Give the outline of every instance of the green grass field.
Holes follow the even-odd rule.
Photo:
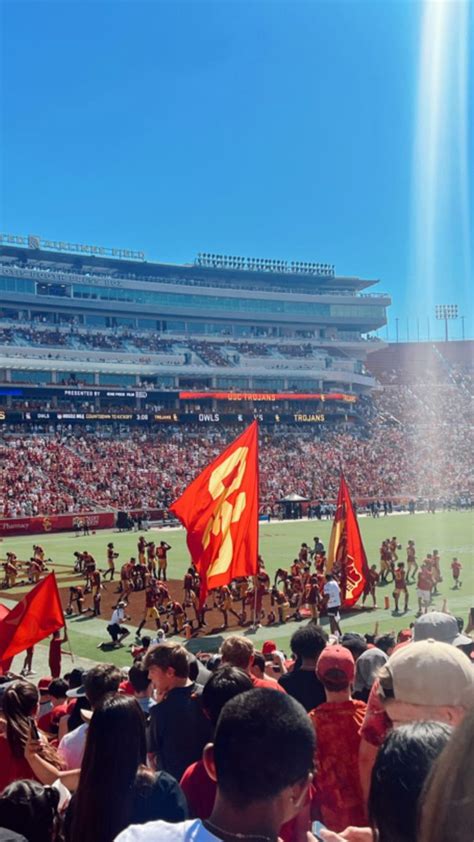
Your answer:
[[[450,612],[467,620],[469,610],[474,604],[474,575],[472,561],[474,542],[474,519],[471,512],[436,513],[438,514],[396,515],[378,519],[360,518],[360,525],[369,563],[379,563],[378,549],[383,538],[396,536],[403,547],[398,556],[405,562],[405,549],[408,539],[415,539],[418,560],[436,547],[440,552],[443,581],[440,586],[440,596],[435,599],[434,607],[441,608],[445,599]],[[318,535],[327,547],[331,528],[331,521],[278,522],[260,525],[260,549],[271,576],[279,566],[288,568],[302,541],[312,544],[313,536]],[[58,534],[37,536],[34,543],[41,543],[49,557],[56,563],[73,567],[73,551],[87,548],[94,556],[101,567],[106,568],[105,553],[107,542],[113,540],[120,555],[119,561],[131,555],[136,555],[137,533],[120,533],[109,531],[102,531],[85,538]],[[378,588],[378,603],[383,607],[384,595],[390,596],[390,610],[356,611],[343,617],[342,626],[346,631],[372,631],[377,621],[381,631],[397,630],[408,626],[414,619],[417,605],[414,587],[410,586],[410,602],[408,614],[397,617],[392,616],[393,604],[392,593],[393,587]],[[97,650],[97,642],[107,639],[106,619],[74,619],[68,624],[72,648],[77,655],[97,660],[113,660],[119,664],[130,664],[130,657],[125,649],[103,653]],[[168,578],[181,579],[189,562],[184,531],[177,529],[151,532],[158,541],[162,536],[173,546],[169,555]],[[266,639],[275,639],[284,650],[289,651],[289,638],[298,625],[293,622],[287,625],[260,629],[253,638],[259,643]],[[30,537],[4,539],[0,546],[0,556],[4,558],[7,550],[13,550],[21,560],[29,556],[34,539]],[[450,565],[453,556],[457,556],[463,565],[461,589],[453,592]],[[14,592],[16,597],[22,595],[27,589],[18,587]],[[61,581],[62,586],[78,580]],[[137,600],[143,601],[143,596],[137,593]]]

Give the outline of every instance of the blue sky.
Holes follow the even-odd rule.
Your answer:
[[[406,317],[410,317],[410,337],[416,338],[416,317],[423,337],[432,303],[457,303],[464,314],[466,335],[474,335],[466,232],[472,237],[472,222],[466,217],[466,201],[472,207],[472,167],[463,205],[456,165],[456,120],[450,120],[451,130],[441,154],[442,188],[438,192],[435,271],[429,274],[415,258],[413,213],[420,181],[414,149],[419,107],[417,93],[423,4],[415,1],[264,0],[99,2],[2,0],[2,183],[0,217],[2,231],[144,250],[149,258],[172,262],[190,262],[199,251],[335,263],[338,273],[381,279],[380,289],[391,293],[390,336],[395,334],[395,316],[400,320],[400,338],[406,338]],[[432,318],[431,337],[443,334]],[[443,100],[450,115],[449,89]],[[452,331],[460,335],[460,321]]]

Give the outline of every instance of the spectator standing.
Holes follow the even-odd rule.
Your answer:
[[[312,778],[313,755],[315,746],[313,729],[302,706],[289,696],[265,688],[250,690],[228,701],[219,718],[213,745],[207,746],[203,757],[209,776],[218,782],[214,807],[209,819],[184,822],[173,826],[162,822],[153,822],[141,827],[131,826],[120,835],[115,842],[171,842],[208,842],[240,840],[277,842],[281,825],[296,816],[306,799]],[[309,833],[308,841],[315,838]]]
[[[130,668],[128,676],[129,681],[132,688],[134,697],[146,717],[149,715],[152,707],[156,704],[152,697],[153,686],[148,674],[148,670],[140,663],[136,663]]]
[[[116,693],[109,693],[96,705],[88,731],[86,747],[77,790],[69,806],[66,838],[68,842],[112,842],[118,833],[132,822],[144,823],[153,819],[162,819],[173,822],[187,818],[187,810],[185,798],[176,781],[165,772],[157,773],[145,768],[146,752],[145,718],[138,704],[133,698]]]
[[[340,645],[327,646],[320,656],[317,665],[317,673],[325,689],[327,701],[309,714],[316,735],[316,750],[315,759],[317,783],[317,792],[315,808],[323,823],[331,830],[342,831],[349,825],[363,825],[365,821],[365,812],[358,768],[358,758],[360,739],[359,733],[366,709],[366,703],[351,698],[351,688],[355,675],[355,665],[351,652]]]
[[[59,791],[52,787],[43,785],[33,780],[17,780],[4,789],[0,796],[0,827],[15,832],[0,838],[11,840],[15,839],[14,833],[18,833],[29,842],[57,842],[61,839],[58,809],[60,797]]]
[[[163,643],[149,649],[145,655],[143,663],[156,690],[162,697],[161,701],[150,710],[150,730],[149,759],[154,768],[166,771],[179,781],[188,765],[201,758],[203,748],[210,737],[211,729],[209,721],[203,712],[200,700],[201,688],[189,679],[189,663],[186,650],[183,646],[170,643]]]
[[[342,633],[339,623],[340,619],[341,594],[339,585],[332,574],[326,574],[325,579],[326,580],[323,591],[327,599],[327,612],[329,619],[331,633],[341,635]]]
[[[117,693],[122,676],[120,671],[116,666],[108,664],[98,664],[86,673],[84,677],[84,689],[87,699],[93,710],[108,693]],[[88,726],[87,720],[62,738],[59,744],[59,753],[68,770],[80,768],[85,748]],[[82,687],[72,691],[80,696]]]
[[[2,699],[3,716],[6,724],[5,733],[0,735],[0,792],[9,784],[17,780],[37,778],[25,757],[25,746],[32,735],[31,730],[31,721],[37,716],[39,697],[37,688],[29,682],[23,681],[15,681],[6,690]],[[53,763],[58,769],[61,765],[54,750],[44,741],[40,748],[41,754]]]
[[[49,651],[49,666],[51,677],[54,679],[59,678],[61,674],[61,665],[62,645],[68,640],[67,631],[65,628],[63,638],[60,637],[60,632],[56,630],[53,634],[50,642]]]
[[[296,661],[292,670],[279,677],[279,684],[292,696],[303,705],[308,712],[316,708],[326,701],[324,686],[316,673],[317,660],[327,645],[327,635],[321,627],[310,623],[295,631],[290,642],[291,649]]]
[[[253,662],[255,651],[253,644],[249,639],[239,635],[231,635],[224,640],[221,647],[222,663],[231,665],[243,670],[249,675],[254,687],[271,689],[285,692],[278,682],[271,681],[267,678],[259,678],[251,674],[251,667]]]

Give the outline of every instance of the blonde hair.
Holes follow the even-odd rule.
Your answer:
[[[252,642],[243,636],[233,635],[225,639],[221,647],[222,661],[244,670],[248,669],[255,650]]]
[[[474,827],[474,796],[472,786],[474,775],[474,710],[468,713],[456,730],[435,764],[425,786],[420,814],[420,830],[418,838],[422,842],[444,842],[448,839],[452,842],[462,842],[471,837],[468,829]]]

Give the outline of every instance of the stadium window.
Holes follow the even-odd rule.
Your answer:
[[[11,382],[21,383],[25,383],[48,384],[52,382],[52,371],[41,371],[24,369],[22,370],[11,370]]]

